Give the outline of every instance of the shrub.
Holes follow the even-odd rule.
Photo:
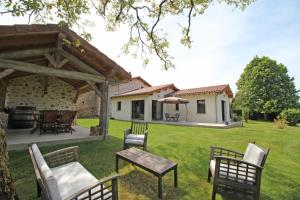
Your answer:
[[[277,128],[282,129],[284,128],[287,123],[288,123],[286,119],[279,116],[275,119],[274,118],[275,125],[276,123]]]
[[[234,122],[238,122],[241,121],[242,117],[241,116],[236,114],[237,113],[233,113],[232,115],[232,119]]]
[[[246,123],[248,122],[249,118],[249,109],[248,108],[244,108],[242,111],[242,116]]]
[[[287,110],[283,110],[280,115],[282,119],[283,118],[287,120],[289,125],[292,126],[296,126],[298,121],[300,118],[300,110],[296,109],[285,109]]]

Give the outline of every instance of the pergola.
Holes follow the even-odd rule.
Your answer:
[[[131,75],[116,63],[71,30],[57,25],[24,25],[0,26],[0,110],[4,109],[6,94],[6,90],[9,80],[20,77],[36,74],[55,77],[76,88],[76,98],[81,94],[93,90],[101,99],[100,123],[102,135],[107,136],[108,123],[109,101],[108,91],[109,85],[118,82],[124,81],[132,77]]]

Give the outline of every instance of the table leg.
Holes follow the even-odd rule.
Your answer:
[[[118,167],[118,163],[119,159],[118,161],[118,155],[116,155],[116,172],[118,173],[119,172]]]
[[[174,169],[174,186],[177,187],[178,185],[177,171],[177,165]]]
[[[158,179],[158,196],[161,200],[162,198],[162,177],[159,176]]]

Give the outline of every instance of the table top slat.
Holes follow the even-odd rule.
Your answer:
[[[142,166],[146,168],[159,174],[163,174],[164,173],[172,168],[178,164],[174,162],[165,158],[149,153],[134,147],[115,153],[120,157],[122,157],[134,163]]]

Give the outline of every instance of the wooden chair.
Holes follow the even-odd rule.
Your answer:
[[[174,117],[174,121],[178,121],[180,116],[180,113],[175,113]]]
[[[36,178],[37,194],[41,199],[50,200],[80,200],[93,199],[118,200],[118,174],[107,177],[99,180],[84,167],[78,160],[78,146],[69,147],[52,152],[43,155],[36,144],[32,144],[28,147]]]
[[[171,117],[170,119],[170,114],[169,113],[165,113],[165,117],[166,121],[170,121]]]
[[[77,112],[75,111],[74,111],[65,110],[60,112],[60,117],[58,121],[58,132],[63,131],[70,132],[72,135],[73,128],[72,130],[72,125],[75,118]]]
[[[262,171],[269,152],[269,150],[258,146],[254,143],[249,143],[247,148],[244,154],[239,152],[219,147],[211,147],[210,160],[208,174],[208,182],[210,182],[210,178],[214,177],[213,189],[212,196],[212,200],[215,200],[217,193],[228,197],[232,199],[259,200],[260,194],[260,190]]]
[[[124,149],[128,148],[130,146],[134,146],[143,147],[143,150],[146,151],[147,149],[148,128],[148,123],[142,122],[138,122],[132,121],[131,126],[131,128],[129,129],[124,130]]]
[[[47,132],[49,130],[58,134],[57,129],[57,111],[51,110],[43,110],[45,111],[41,111],[40,128],[40,134],[44,133],[42,132]]]

